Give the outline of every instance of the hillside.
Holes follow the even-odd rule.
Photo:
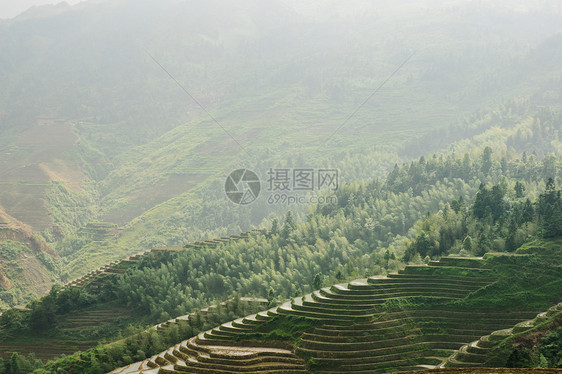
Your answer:
[[[12,357],[14,352],[24,357],[24,355],[46,361],[56,359],[64,355],[70,356],[69,361],[73,360],[73,355],[78,351],[87,352],[95,347],[111,347],[121,344],[134,345],[146,338],[157,341],[162,344],[195,334],[219,323],[234,317],[242,316],[260,310],[267,305],[267,300],[254,298],[234,298],[216,305],[212,305],[152,326],[143,324],[130,313],[121,309],[113,303],[101,303],[70,313],[55,321],[62,332],[61,336],[38,335],[0,343],[0,364]],[[111,336],[109,344],[99,336]],[[122,329],[124,336],[114,333]],[[5,366],[0,366],[4,370]]]
[[[156,250],[106,266],[62,289],[54,288],[47,297],[29,304],[29,311],[10,310],[1,317],[1,342],[9,342],[1,353],[7,358],[16,344],[24,352],[31,352],[30,341],[58,341],[62,353],[65,346],[82,344],[92,346],[93,341],[131,335],[131,325],[159,323],[237,294],[244,296],[267,298],[271,303],[301,295],[273,310],[299,316],[303,310],[321,314],[322,306],[315,305],[319,299],[337,310],[331,314],[337,321],[381,317],[383,312],[396,313],[396,320],[408,319],[409,314],[400,315],[403,305],[410,314],[419,309],[431,313],[420,317],[432,319],[441,309],[432,302],[445,301],[443,312],[456,308],[455,300],[467,307],[485,312],[482,304],[497,303],[491,312],[501,316],[518,297],[526,297],[525,308],[504,324],[497,320],[451,343],[435,357],[446,358],[455,349],[501,327],[508,327],[532,317],[557,301],[549,299],[559,288],[558,260],[559,244],[553,239],[553,245],[529,242],[535,238],[555,238],[561,235],[562,202],[553,178],[542,182],[551,170],[560,181],[560,160],[556,157],[546,157],[539,164],[535,157],[508,153],[498,161],[489,147],[475,157],[429,157],[395,168],[383,182],[376,180],[368,184],[351,183],[337,191],[337,205],[317,206],[301,224],[289,213],[282,224],[274,220],[270,229],[178,248]],[[90,365],[102,355],[114,357],[105,360],[106,370],[149,357],[163,350],[162,340],[136,340],[125,346],[88,349],[86,361],[81,354],[47,363],[50,370],[66,370],[75,365]],[[366,305],[351,307],[345,297],[346,292],[357,293],[356,300],[364,300]],[[327,285],[359,277],[370,277],[353,283],[312,292]],[[104,323],[76,325],[76,321],[91,317]],[[441,327],[428,322],[428,329],[456,337]],[[492,255],[496,252],[513,251],[526,242],[517,255]],[[415,286],[427,275],[431,281],[426,289]],[[553,273],[544,272],[544,261],[550,261]],[[112,229],[103,225],[89,227],[91,231]],[[414,347],[426,346],[423,333]],[[418,264],[401,270],[408,261]],[[395,306],[389,298],[400,300]],[[169,339],[171,345],[182,340]],[[465,311],[455,316],[471,314]]]
[[[206,372],[224,373],[269,371],[274,372],[364,373],[376,371],[397,371],[435,366],[443,363],[452,351],[476,338],[529,319],[562,297],[561,257],[562,249],[560,240],[543,244],[549,248],[547,257],[536,250],[514,255],[488,255],[484,259],[445,257],[428,265],[406,267],[402,272],[384,277],[373,277],[321,289],[268,310],[226,323],[181,343],[147,360],[124,369],[117,369],[114,373],[142,373],[160,367],[159,373]],[[539,279],[543,287],[536,288],[538,282],[517,281],[521,274],[532,274]],[[516,286],[506,291],[501,285],[510,283]],[[545,262],[550,264],[549,269],[544,269]]]
[[[59,265],[58,257],[42,238],[35,235],[30,227],[18,221],[5,213],[0,206],[0,309],[5,309],[20,303],[31,301],[39,295],[47,294],[55,280]]]
[[[511,367],[554,366],[559,366],[561,352],[559,348],[560,344],[560,327],[562,319],[562,303],[560,303],[539,314],[534,319],[521,322],[508,329],[498,330],[475,341],[465,345],[451,355],[441,366],[454,367],[503,366]]]
[[[518,136],[522,144],[530,132],[507,133],[546,107],[556,111],[560,103],[560,10],[540,1],[528,14],[508,5],[471,4],[454,0],[448,7],[431,1],[391,5],[356,0],[353,6],[362,12],[345,12],[338,4],[314,2],[307,6],[293,1],[260,1],[163,2],[159,5],[128,0],[85,2],[72,6],[39,7],[15,19],[0,22],[0,205],[12,217],[30,226],[61,257],[61,268],[52,278],[64,283],[107,263],[158,246],[180,246],[190,242],[244,232],[284,216],[287,206],[267,205],[264,200],[238,210],[223,195],[224,177],[237,166],[255,169],[265,181],[268,169],[280,165],[284,167],[340,168],[342,181],[367,180],[384,176],[395,165],[473,138],[499,125],[507,136]],[[540,160],[545,153],[560,152],[559,138],[532,139],[533,148]],[[91,234],[88,224],[117,225],[115,231]],[[364,100],[403,62],[407,62],[371,100]],[[159,63],[206,109],[203,111],[153,60]],[[45,294],[22,283],[17,286],[21,293]],[[9,306],[26,300],[18,296]]]
[[[562,7],[554,0],[410,0],[392,3],[375,0],[206,0],[85,0],[74,6],[65,3],[35,7],[15,18],[0,22],[0,374],[201,373],[367,373],[484,368],[562,369],[562,60]]]

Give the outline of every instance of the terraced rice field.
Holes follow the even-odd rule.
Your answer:
[[[63,354],[70,355],[78,351],[84,351],[98,344],[95,342],[73,342],[63,341],[59,342],[54,340],[46,339],[39,341],[35,338],[34,342],[8,343],[4,343],[0,344],[0,357],[8,360],[14,351],[21,355],[26,355],[33,353],[37,359],[48,360]]]
[[[63,287],[83,287],[94,293],[101,288],[108,279],[124,273],[131,267],[136,266],[145,256],[156,255],[169,251],[192,250],[205,246],[217,246],[228,241],[246,239],[251,232],[190,244],[185,247],[171,247],[155,248],[151,250],[129,256],[123,259],[115,261],[68,283]],[[60,316],[57,321],[57,325],[60,330],[75,334],[81,331],[87,336],[88,332],[100,327],[105,327],[109,324],[118,323],[120,319],[127,319],[131,317],[128,310],[107,303],[96,305],[95,307],[70,313]],[[85,350],[96,346],[99,342],[94,338],[84,338],[69,342],[46,338],[39,342],[35,340],[27,342],[26,337],[18,337],[18,341],[0,344],[0,357],[9,358],[14,351],[25,354],[35,352],[37,358],[46,359],[51,359],[62,354],[72,354],[79,350]],[[253,304],[263,304],[267,300],[251,299],[244,299],[241,301]],[[171,320],[157,326],[157,328],[164,328]],[[205,315],[208,311],[204,309],[198,313]],[[183,316],[175,319],[182,319]],[[257,310],[253,308],[249,310]]]
[[[113,321],[119,318],[126,318],[130,317],[129,311],[125,309],[108,306],[104,304],[100,304],[93,308],[67,314],[60,318],[57,322],[58,327],[62,330],[82,330],[90,328],[94,328]]]
[[[265,311],[226,323],[200,334],[142,362],[114,371],[114,373],[176,373],[304,373],[309,369],[319,373],[366,373],[434,368],[440,365],[454,352],[464,345],[496,330],[506,328],[535,316],[537,311],[523,309],[507,312],[500,310],[464,310],[451,308],[449,301],[459,300],[495,280],[493,272],[483,266],[483,261],[478,259],[445,258],[428,266],[409,266],[398,274],[391,274],[387,277],[375,277],[324,288]],[[269,339],[251,340],[264,324],[288,317],[299,317],[314,322],[314,326],[301,334],[297,343]],[[424,297],[424,309],[416,309],[400,304],[400,300],[407,302],[407,297]]]
[[[37,358],[44,359],[52,359],[63,354],[69,355],[79,351],[84,351],[95,346],[99,343],[96,338],[79,338],[69,340],[64,338],[59,339],[50,337],[24,337],[16,337],[14,342],[8,340],[4,343],[0,343],[0,357],[9,358],[14,351],[23,354],[34,353]],[[60,330],[71,333],[77,331],[81,331],[85,333],[96,329],[106,324],[111,324],[121,318],[130,318],[129,311],[107,304],[101,304],[93,308],[69,313],[57,319],[57,325]]]
[[[499,330],[495,331],[489,335],[485,335],[470,343],[464,345],[450,356],[441,366],[445,368],[472,368],[480,366],[485,366],[486,361],[489,357],[490,350],[500,341],[515,334],[523,333],[531,329],[541,323],[551,319],[553,316],[558,315],[562,312],[562,303],[560,303],[539,314],[533,319],[517,323],[511,328]]]
[[[242,233],[238,235],[233,235],[204,241],[200,241],[188,244],[183,247],[170,247],[154,248],[150,250],[138,253],[119,260],[114,261],[65,284],[64,287],[87,287],[90,292],[95,292],[103,286],[107,279],[116,275],[125,273],[127,269],[133,266],[142,260],[145,256],[154,255],[168,251],[177,251],[185,249],[196,249],[204,247],[214,248],[225,243],[232,241],[241,240],[247,238],[251,232],[258,230],[250,230],[252,231]]]
[[[454,369],[434,369],[422,371],[422,372],[416,370],[415,374],[482,374],[560,374],[562,371],[561,369],[542,369],[530,368],[526,369],[518,368],[467,368],[460,369],[459,367]],[[412,371],[407,371],[400,374],[414,374]]]

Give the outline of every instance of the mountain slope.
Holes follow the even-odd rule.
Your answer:
[[[189,241],[241,232],[259,224],[267,217],[285,213],[286,207],[259,205],[237,210],[223,197],[223,179],[232,169],[243,166],[261,170],[262,178],[271,166],[341,168],[343,181],[383,176],[395,162],[434,151],[452,142],[416,142],[422,134],[434,138],[461,116],[500,102],[554,89],[552,77],[559,77],[559,51],[560,13],[540,2],[530,14],[508,6],[475,5],[456,0],[446,7],[431,2],[388,5],[357,1],[352,5],[362,12],[332,12],[340,6],[316,3],[305,6],[297,2],[215,1],[204,3],[166,1],[158,4],[121,0],[82,3],[73,7],[40,7],[16,19],[0,22],[0,132],[0,204],[8,214],[27,224],[61,254],[66,265],[61,279],[73,278],[114,259],[162,245],[180,245]],[[81,229],[100,220],[120,225],[118,237],[92,240]],[[371,100],[364,101],[414,51],[414,55]],[[538,99],[534,104],[556,106],[556,93]],[[195,103],[158,64],[161,64],[205,109]],[[415,145],[404,151],[399,144],[407,139]],[[224,212],[208,217],[207,211]]]
[[[420,289],[431,299],[407,300],[407,304],[423,302],[425,307],[432,307],[431,296],[462,298],[493,279],[450,281],[457,278],[446,265],[444,259],[440,265],[429,261],[447,254],[466,256],[496,251],[511,251],[532,238],[560,236],[561,203],[554,183],[560,181],[560,160],[555,156],[546,157],[539,163],[534,156],[506,153],[497,155],[488,147],[474,158],[470,156],[429,157],[395,168],[384,182],[346,184],[338,191],[336,204],[319,206],[309,213],[305,222],[296,224],[290,214],[283,225],[273,222],[270,230],[257,231],[245,238],[218,245],[220,239],[173,250],[152,251],[149,255],[104,267],[96,277],[87,277],[63,289],[54,288],[48,296],[32,303],[26,311],[11,310],[2,317],[1,339],[24,348],[30,340],[47,339],[70,342],[104,338],[111,339],[117,334],[129,334],[123,323],[158,323],[207,305],[214,300],[226,300],[234,293],[254,297],[267,297],[271,302],[309,293],[323,285],[375,274],[393,273],[402,268],[405,261],[428,262],[431,266],[408,267],[408,273],[429,268],[442,275],[431,287]],[[533,310],[545,307],[539,301],[559,288],[556,282],[550,282],[551,273],[543,274],[525,266],[537,266],[550,256],[551,265],[556,264],[559,249],[554,246],[538,256],[499,256],[507,259],[505,265],[493,256],[488,261],[496,268],[499,278],[485,289],[486,293],[472,292],[466,306],[474,309],[493,301],[500,310],[529,292],[520,288],[532,288],[537,305],[526,299],[524,304]],[[92,365],[101,356],[109,354],[115,359],[103,361],[105,370],[146,358],[164,349],[157,340],[136,340],[126,347],[115,346],[89,350],[85,364]],[[99,309],[112,309],[111,318],[105,328],[89,327],[73,331],[71,340],[67,329],[82,312],[86,316]],[[376,304],[388,296],[406,296],[421,290],[411,287],[393,294],[395,284],[391,281],[383,295],[363,282],[367,298],[373,296]],[[476,259],[451,259],[464,268],[460,276],[488,273]],[[309,295],[288,308],[295,311],[321,311],[323,306],[309,305]],[[360,314],[362,308],[350,308],[350,314],[331,300],[327,305],[336,308],[338,319]],[[116,227],[99,224],[89,226],[90,236],[111,233]],[[78,363],[74,357],[50,363],[50,367],[62,370]],[[182,340],[170,337],[170,345]],[[420,282],[416,274],[409,281]],[[551,177],[546,185],[541,181]]]
[[[46,294],[49,290],[59,271],[58,257],[47,245],[42,239],[35,236],[29,226],[23,224],[5,213],[0,206],[0,305],[2,309],[20,304],[24,301],[30,301],[40,295]]]
[[[114,372],[127,373],[151,372],[156,366],[161,373],[198,372],[236,373],[242,365],[245,372],[259,372],[264,369],[273,372],[303,372],[308,371],[325,373],[342,372],[366,373],[375,370],[405,370],[440,364],[450,352],[485,332],[508,327],[531,317],[562,296],[560,292],[560,244],[553,242],[556,259],[544,256],[541,261],[555,262],[558,266],[557,272],[542,271],[539,263],[532,264],[525,255],[491,255],[484,260],[446,257],[427,266],[410,266],[398,274],[387,277],[375,277],[321,289],[266,311],[227,323],[201,334],[139,364]],[[504,294],[509,299],[508,304],[495,298],[503,292],[493,287],[499,277],[515,278],[522,272],[539,272],[543,280],[551,282],[542,292],[532,296],[524,295],[528,286],[518,281],[518,289]],[[306,365],[289,354],[293,350],[307,361]],[[275,347],[289,348],[289,352],[280,352]],[[523,298],[528,298],[525,304],[519,303]],[[509,274],[516,269],[516,274]]]

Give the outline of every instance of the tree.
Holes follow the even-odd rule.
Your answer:
[[[489,213],[486,208],[489,204],[489,192],[485,185],[481,183],[478,191],[474,200],[472,208],[473,214],[476,218],[482,218]]]
[[[269,307],[273,307],[274,305],[275,298],[275,294],[273,288],[270,287],[268,291],[267,298]]]
[[[294,231],[296,227],[296,224],[294,220],[293,215],[291,211],[288,211],[285,220],[281,234],[283,238],[287,239],[289,237],[290,233]]]
[[[486,146],[482,154],[481,165],[481,171],[485,174],[483,175],[488,175],[490,171],[492,164],[492,157],[491,157],[493,152],[491,147],[487,146]]]
[[[56,326],[56,308],[57,310],[56,300],[51,291],[51,293],[43,298],[41,301],[36,301],[32,302],[31,306],[30,323],[32,327],[38,330],[44,330],[52,328]]]
[[[15,309],[9,309],[5,311],[0,315],[0,324],[3,329],[20,329],[24,327],[25,323],[25,318],[24,313]]]
[[[19,357],[17,352],[14,352],[11,357],[9,364],[9,368],[8,373],[11,374],[23,374],[20,368]]]
[[[390,186],[394,187],[394,186],[398,179],[400,175],[400,169],[397,164],[395,164],[393,169],[387,178],[387,184]]]
[[[470,177],[471,171],[471,162],[470,157],[468,153],[465,153],[463,158],[461,175],[463,179],[463,180],[468,181]]]
[[[322,286],[323,281],[323,277],[321,273],[317,273],[314,277],[313,284],[313,288],[316,289],[316,290],[321,288]]]
[[[464,201],[462,196],[460,196],[458,200],[453,200],[450,205],[451,205],[451,207],[457,214],[462,210],[464,209]]]
[[[477,193],[474,201],[472,210],[475,217],[481,219],[489,215],[493,217],[494,222],[505,214],[507,207],[504,201],[504,197],[505,193],[501,185],[494,185],[491,190],[487,189],[485,185],[481,184],[478,193]]]
[[[537,212],[539,216],[539,221],[543,229],[545,237],[553,237],[562,235],[562,203],[561,192],[560,190],[556,191],[554,182],[552,178],[549,178],[546,185],[546,191],[539,196],[539,200],[537,206]]]
[[[540,350],[542,355],[551,363],[550,367],[562,367],[562,328],[558,328],[557,330],[552,331],[545,337],[541,339]]]
[[[516,223],[514,218],[513,217],[510,221],[508,229],[508,233],[506,239],[505,245],[505,249],[509,251],[513,251],[517,248],[516,242],[516,238],[517,230]]]
[[[336,280],[341,281],[345,278],[344,277],[342,273],[341,269],[338,269],[338,270],[335,275]]]
[[[279,221],[276,217],[272,222],[272,226],[270,232],[271,236],[277,235],[279,232]]]
[[[514,188],[516,194],[516,198],[522,198],[524,193],[525,189],[524,185],[519,181],[517,181]]]
[[[523,206],[522,213],[521,215],[522,223],[531,222],[533,219],[535,213],[534,210],[533,206],[529,198],[527,198]]]
[[[462,246],[464,250],[470,253],[471,251],[472,253],[472,240],[470,236],[468,234],[463,241],[463,242]]]
[[[389,250],[387,249],[384,255],[384,259],[386,263],[387,265],[388,263],[391,258],[391,254]]]
[[[523,350],[518,348],[514,348],[508,358],[506,363],[506,367],[511,368],[518,368],[531,367],[531,359],[529,354],[527,350]]]
[[[413,246],[416,253],[419,253],[422,258],[426,256],[432,256],[437,255],[435,245],[433,241],[428,234],[424,231],[422,231],[415,241]]]
[[[549,178],[546,183],[546,190],[547,192],[551,192],[555,190],[555,183],[552,177],[549,177]]]
[[[490,239],[487,233],[485,232],[483,227],[482,227],[478,235],[478,247],[476,253],[476,255],[481,256],[485,254],[487,252],[491,250],[492,246],[491,240]]]

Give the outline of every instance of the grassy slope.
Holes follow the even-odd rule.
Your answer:
[[[34,235],[30,227],[9,216],[0,206],[0,309],[20,304],[24,302],[30,301],[47,293],[55,280],[59,270],[58,258],[42,239]]]

